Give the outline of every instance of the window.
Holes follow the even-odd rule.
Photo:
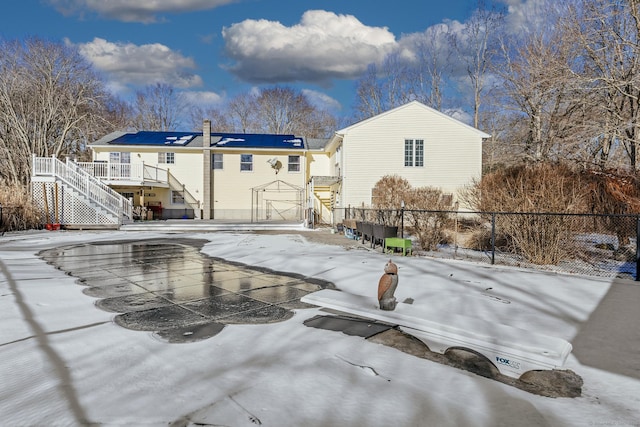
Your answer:
[[[300,156],[296,155],[292,155],[288,156],[288,172],[300,172]]]
[[[221,153],[216,153],[212,154],[212,169],[217,170],[222,170],[223,168],[223,154]]]
[[[184,204],[184,197],[181,191],[173,191],[173,189],[171,193],[172,197],[172,204]]]
[[[252,171],[253,169],[253,155],[251,154],[241,154],[240,159],[240,170],[243,171]]]
[[[175,153],[171,152],[161,152],[159,153],[158,154],[158,163],[171,164],[175,164]]]
[[[406,139],[405,141],[404,152],[404,166],[413,166],[413,140]]]
[[[418,167],[423,167],[424,165],[424,140],[416,140],[415,143],[415,166]]]
[[[424,167],[424,140],[420,139],[413,140],[411,139],[405,139],[404,148],[404,165],[410,167],[414,166],[417,167]]]
[[[126,152],[110,152],[109,155],[109,162],[112,163],[123,163],[130,164],[130,154],[132,153]]]

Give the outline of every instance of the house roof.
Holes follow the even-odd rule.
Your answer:
[[[303,149],[306,147],[302,138],[291,135],[261,134],[244,134],[222,133],[211,133],[212,140],[211,147],[218,147],[241,148],[264,148],[287,149]]]
[[[340,130],[336,131],[334,135],[329,142],[330,144],[334,144],[338,142],[350,131],[358,127],[365,125],[382,117],[388,115],[393,114],[404,109],[418,106],[426,111],[441,117],[449,121],[454,125],[464,127],[473,132],[477,133],[482,138],[488,138],[491,136],[446,114],[428,106],[418,101],[414,100],[402,105],[366,119],[360,121]]]
[[[326,146],[329,141],[329,139],[325,138],[307,138],[306,141],[307,147],[311,150],[323,150]]]
[[[126,133],[108,142],[109,144],[124,145],[138,145],[183,146],[188,145],[199,133],[175,132],[140,131],[133,133]]]
[[[92,145],[146,146],[165,147],[203,147],[203,132],[172,132],[150,131],[139,131],[137,132],[114,132],[96,141]],[[211,136],[211,147],[228,148],[287,149],[306,149],[305,142],[303,138],[292,135],[260,134],[220,133],[213,132]]]

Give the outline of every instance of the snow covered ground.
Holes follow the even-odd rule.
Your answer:
[[[36,254],[42,250],[75,243],[176,236],[157,232],[40,232],[6,235],[0,238],[0,426],[64,426],[68,425],[133,426],[194,426],[198,425],[271,426],[640,426],[640,376],[636,354],[627,354],[633,376],[580,362],[574,350],[564,367],[583,377],[583,392],[580,398],[544,398],[462,370],[434,363],[358,337],[304,326],[303,321],[323,312],[318,308],[299,310],[287,322],[259,325],[230,325],[212,338],[194,343],[168,344],[150,333],[124,329],[113,322],[114,314],[98,309],[73,278],[42,261]],[[398,301],[412,297],[416,302],[437,304],[441,308],[573,341],[613,287],[608,280],[436,259],[393,256],[399,270]],[[343,291],[374,296],[387,256],[364,249],[352,249],[313,243],[296,234],[265,235],[227,232],[180,233],[180,237],[207,239],[203,252],[211,256],[285,272],[293,272],[330,281]],[[626,280],[624,286],[640,286]],[[605,359],[609,349],[601,348]],[[638,323],[627,326],[638,330]]]

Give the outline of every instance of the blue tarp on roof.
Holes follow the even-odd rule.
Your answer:
[[[304,144],[303,139],[292,135],[258,134],[244,134],[222,133],[212,133],[212,146],[218,147],[241,148],[265,148],[288,149],[295,148],[304,149]]]
[[[127,145],[151,145],[164,146],[168,145],[177,146],[184,146],[189,144],[193,139],[202,134],[191,132],[171,132],[149,131],[142,131],[134,133],[127,133],[111,141],[110,144]]]
[[[304,149],[304,142],[302,138],[291,135],[259,134],[221,133],[211,133],[211,145],[217,147],[242,148]],[[121,145],[175,146],[187,146],[194,138],[202,135],[202,132],[172,132],[150,131],[141,131],[133,133],[127,133],[109,142],[110,144]]]

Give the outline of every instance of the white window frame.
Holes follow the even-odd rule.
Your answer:
[[[425,152],[424,147],[424,139],[414,139],[406,138],[404,141],[404,167],[424,167],[424,156]]]
[[[159,152],[158,155],[158,163],[161,164],[175,164],[175,153],[171,152]]]
[[[240,154],[240,171],[243,172],[252,172],[253,170],[253,154]]]
[[[299,173],[301,170],[301,156],[299,155],[289,155],[288,158],[288,172],[293,173]]]
[[[130,164],[131,154],[130,152],[109,152],[109,162],[112,163],[119,163]]]
[[[183,193],[180,191],[172,190],[171,193],[171,198],[172,204],[183,205],[185,204],[184,197]]]
[[[212,152],[211,165],[212,170],[223,170],[224,168],[224,158],[223,153],[213,153]],[[218,157],[218,160],[216,160],[216,157]]]

